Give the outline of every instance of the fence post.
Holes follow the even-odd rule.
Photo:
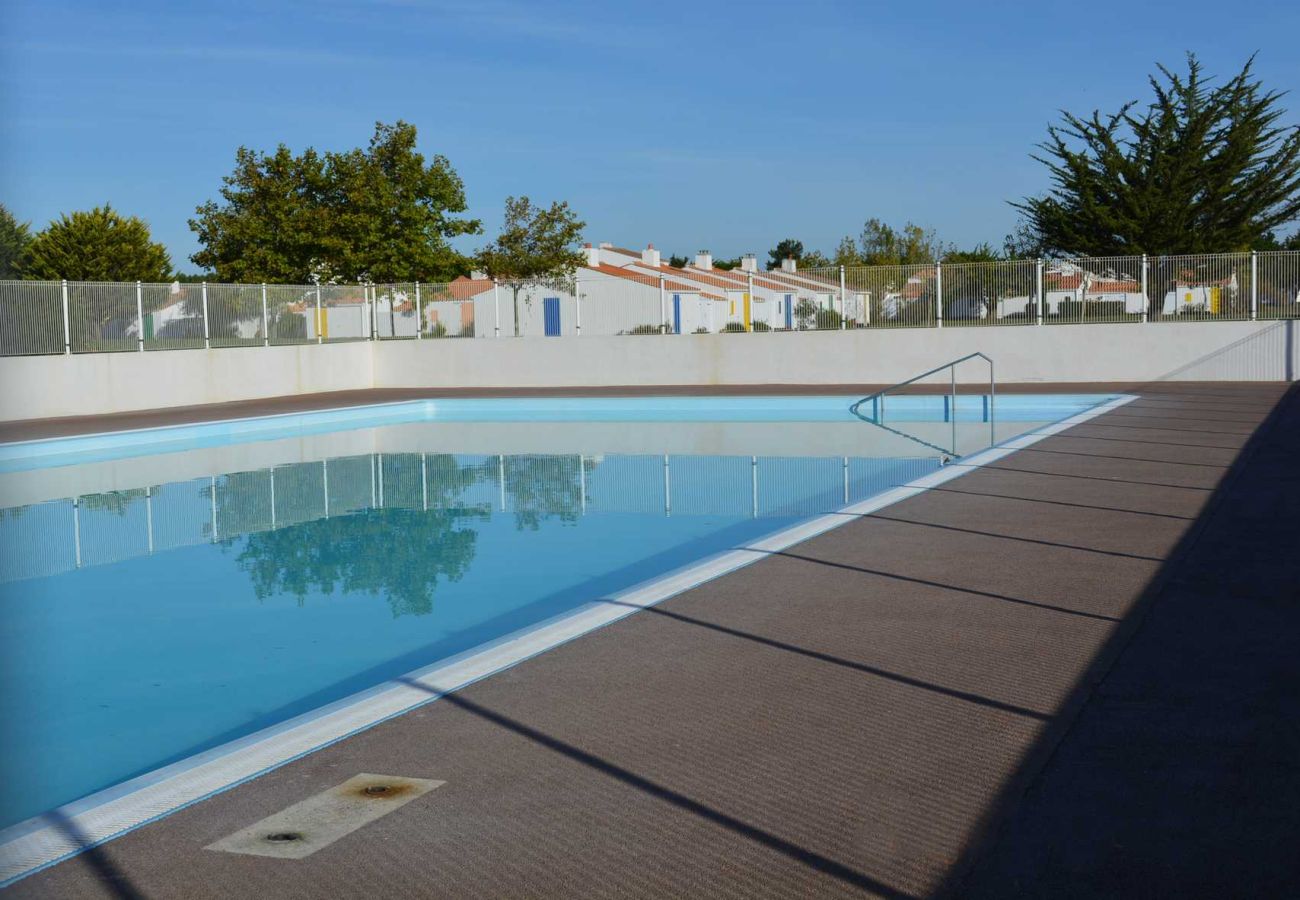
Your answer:
[[[1044,323],[1045,298],[1044,295],[1044,267],[1042,258],[1036,258],[1036,324],[1040,326]]]
[[[847,328],[846,286],[845,277],[845,266],[839,265],[839,286],[841,309],[840,308],[841,318],[841,331]]]
[[[1255,321],[1258,315],[1258,255],[1257,251],[1252,250],[1250,264],[1251,289],[1250,300],[1250,320]]]
[[[1148,260],[1147,255],[1143,252],[1141,260],[1141,278],[1142,308],[1141,320],[1144,324],[1149,321],[1150,299],[1148,291]]]
[[[414,284],[417,316],[417,332],[416,336],[417,340],[422,340],[423,322],[420,284],[417,280]],[[464,331],[464,322],[460,330]]]
[[[658,282],[660,305],[660,330],[661,334],[668,334],[667,314],[665,285],[665,278],[661,273],[658,277]]]
[[[201,284],[201,293],[204,343],[204,349],[211,349],[210,336],[209,311],[208,296],[208,285],[206,281]]]
[[[135,282],[137,312],[138,334],[138,348],[140,352],[144,352],[144,325],[142,295],[142,285],[140,281]]]
[[[942,266],[941,262],[936,262],[935,266],[936,270],[936,295],[935,293],[936,307],[935,311],[936,319],[936,327],[943,328],[943,303],[942,280]]]
[[[580,281],[575,271],[574,276],[575,318],[576,336],[580,337],[582,332],[581,309],[581,296]]]
[[[366,289],[369,295],[370,329],[372,342],[379,339],[378,331],[377,304],[377,292],[376,285],[370,284]]]
[[[62,315],[65,349],[65,355],[70,355],[71,351],[70,342],[70,327],[69,298],[67,280],[63,279],[61,283],[62,311]]]
[[[316,326],[317,334],[317,344],[323,343],[323,331],[325,330],[323,312],[321,292],[319,282],[315,287]]]
[[[261,283],[261,296],[264,342],[264,346],[269,346],[269,320],[268,311],[267,288],[266,283]]]
[[[500,338],[500,322],[499,299],[499,281],[494,277],[493,282],[494,316],[494,337]]]

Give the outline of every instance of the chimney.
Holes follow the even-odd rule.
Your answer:
[[[642,253],[642,261],[644,265],[654,268],[659,268],[661,264],[661,255],[651,242]]]
[[[795,259],[791,257],[785,257],[781,262],[780,267],[782,271],[794,273],[797,269],[797,264]]]
[[[757,259],[755,254],[749,253],[742,256],[740,267],[742,271],[749,272],[757,272]]]
[[[695,267],[702,270],[712,270],[712,256],[708,250],[702,250],[697,253],[695,261]]]
[[[591,243],[584,244],[584,250],[587,260],[586,264],[592,268],[600,266],[600,253],[599,248],[593,247]]]

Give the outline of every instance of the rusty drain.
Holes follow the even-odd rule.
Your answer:
[[[302,834],[294,832],[276,832],[265,835],[265,840],[269,842],[278,843],[290,842],[302,840]]]
[[[363,792],[367,795],[374,796],[382,795],[387,793],[392,789],[386,785],[372,785],[364,788]]]

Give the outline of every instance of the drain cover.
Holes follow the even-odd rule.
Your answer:
[[[364,774],[360,774],[334,787],[306,799],[207,846],[208,850],[290,859],[303,858],[442,785],[444,781]]]

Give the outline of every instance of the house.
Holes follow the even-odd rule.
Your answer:
[[[794,305],[785,299],[786,288],[757,272],[752,255],[747,258],[749,266],[742,260],[742,270],[714,270],[709,252],[701,250],[693,264],[680,269],[662,264],[659,252],[650,244],[627,268],[686,282],[699,296],[712,331],[731,330],[769,330],[787,327],[784,320],[792,311]],[[628,251],[615,249],[616,259],[625,259]],[[701,324],[706,316],[701,312]]]
[[[424,334],[434,337],[491,337],[495,335],[496,310],[498,299],[494,291],[494,281],[475,271],[469,277],[461,276],[443,287],[431,285],[423,289],[420,299],[422,309]]]
[[[1238,281],[1235,270],[1229,278],[1217,280],[1195,280],[1192,272],[1182,272],[1169,286],[1164,296],[1161,310],[1163,315],[1206,314],[1217,315],[1228,312],[1234,307],[1238,296]]]
[[[691,333],[717,330],[713,305],[717,297],[706,292],[697,284],[680,277],[681,271],[661,264],[658,253],[652,246],[634,260],[630,258],[631,251],[587,246],[588,265],[577,274],[582,301],[583,331],[590,334],[655,333],[664,328],[671,333]]]
[[[1092,273],[1076,263],[1061,262],[1050,265],[1043,273],[1042,282],[1044,304],[1043,315],[1059,316],[1063,314],[1062,304],[1068,304],[1063,313],[1069,315],[1072,306],[1078,309],[1081,316],[1092,303],[1122,304],[1122,312],[1126,314],[1142,314],[1146,309],[1146,300],[1139,280],[1130,275],[1108,270],[1100,274]],[[997,299],[997,317],[1036,316],[1037,312],[1032,295],[1022,295]]]

